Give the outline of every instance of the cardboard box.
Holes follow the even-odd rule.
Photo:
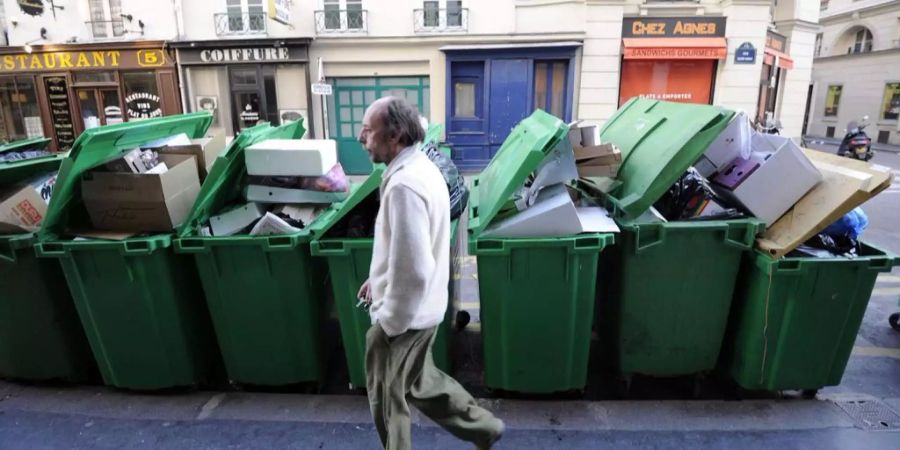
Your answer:
[[[36,177],[25,183],[18,184],[0,193],[0,234],[8,234],[26,232],[33,232],[38,230],[46,214],[53,186],[56,180],[56,172]]]
[[[248,175],[269,176],[321,176],[329,172],[338,162],[335,140],[289,139],[273,139],[254,144],[245,150],[245,158]]]
[[[348,197],[348,192],[325,192],[310,190],[283,188],[261,185],[248,185],[245,194],[246,200],[250,202],[269,203],[296,204],[328,204],[343,201]]]
[[[104,164],[104,168],[110,172],[141,173],[147,172],[148,170],[141,158],[142,153],[141,149],[133,149],[120,157]]]
[[[712,187],[722,197],[740,205],[754,216],[762,220],[769,226],[774,223],[822,179],[822,175],[792,140],[777,135],[755,134],[752,139],[755,152],[750,156],[754,160],[754,170],[734,187],[729,189],[713,182]],[[740,165],[739,161],[731,165]],[[724,172],[728,172],[727,165]]]
[[[749,120],[745,113],[739,112],[729,124],[709,146],[702,157],[694,165],[695,169],[706,178],[710,178],[716,173],[721,171],[730,163],[738,158],[748,159],[752,151],[751,139],[755,132],[752,128]]]
[[[805,195],[785,214],[763,233],[757,241],[758,247],[775,258],[785,255],[853,209],[892,185],[893,173],[889,168],[814,150],[804,149],[804,153],[822,174],[824,179]]]
[[[248,203],[231,209],[222,213],[211,217],[210,222],[211,231],[213,236],[227,236],[235,234],[248,227],[255,221],[259,219],[266,213],[266,209],[262,204],[256,203]]]
[[[604,162],[598,161],[591,165],[598,165],[621,161],[621,152],[616,146],[610,143],[603,144],[600,140],[600,127],[595,125],[584,126],[580,126],[578,121],[571,123],[568,135],[569,141],[573,149],[576,162],[600,158]]]
[[[88,172],[83,175],[81,186],[84,203],[94,227],[101,230],[147,232],[170,232],[184,221],[193,205],[200,188],[196,160],[194,156],[170,154],[159,154],[160,162],[164,162],[170,169],[162,174],[132,174],[128,173]]]
[[[615,178],[617,175],[620,167],[619,163],[614,165],[597,166],[587,165],[578,165],[577,170],[580,177],[606,177]]]
[[[218,133],[213,136],[199,139],[192,139],[190,145],[170,145],[154,148],[158,153],[192,155],[197,158],[198,173],[201,184],[206,178],[215,160],[225,148],[225,141],[223,133]]]
[[[524,237],[569,236],[587,232],[618,232],[619,229],[603,208],[595,207],[576,207],[566,187],[562,183],[542,189],[535,203],[526,209],[510,217],[498,221],[487,228],[482,236],[489,237]]]

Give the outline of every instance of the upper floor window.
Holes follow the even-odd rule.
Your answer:
[[[226,0],[226,7],[228,26],[228,31],[235,33],[246,32],[264,32],[266,25],[266,14],[263,0]]]
[[[818,58],[821,54],[822,47],[823,35],[822,33],[818,33],[816,36],[815,45],[814,56]]]
[[[123,36],[125,33],[121,0],[89,0],[88,6],[89,6],[91,20],[88,22],[94,39],[103,39]]]
[[[342,30],[364,30],[364,22],[362,6],[362,0],[324,0],[324,26],[325,30],[337,31]]]
[[[466,31],[468,19],[468,11],[464,8],[462,0],[426,0],[422,2],[422,9],[414,9],[414,28],[417,33],[422,32],[426,33],[446,31],[457,32]]]
[[[856,32],[854,45],[848,48],[848,54],[853,53],[858,53],[871,52],[873,45],[873,34],[866,28],[861,28]]]
[[[824,11],[828,8],[829,4],[829,0],[820,0],[820,11]]]

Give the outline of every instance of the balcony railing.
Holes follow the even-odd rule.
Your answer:
[[[84,22],[90,32],[92,40],[115,39],[124,36],[126,32],[123,20],[90,21]]]
[[[262,12],[240,13],[220,13],[214,15],[215,28],[217,36],[242,35],[248,35],[265,34],[267,30],[267,18],[266,13]]]
[[[316,31],[318,34],[367,33],[367,11],[360,9],[351,9],[339,10],[335,9],[333,10],[325,10],[315,11],[315,19]]]
[[[468,8],[462,8],[458,9],[414,9],[414,32],[419,33],[452,32],[466,32],[468,29]]]

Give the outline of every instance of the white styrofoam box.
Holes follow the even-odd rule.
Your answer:
[[[251,202],[232,209],[210,218],[210,228],[214,236],[227,236],[232,235],[242,230],[264,215],[266,212],[264,205]]]
[[[255,144],[247,148],[245,152],[245,159],[248,174],[263,176],[320,176],[325,174],[337,164],[337,157],[336,142],[332,140],[300,139],[272,139]]]
[[[738,157],[749,158],[751,150],[751,138],[753,131],[748,118],[744,112],[739,112],[729,124],[709,146],[702,157],[694,165],[695,169],[703,176],[709,178]]]
[[[755,216],[765,222],[767,226],[771,225],[787,211],[822,179],[822,175],[803,153],[799,146],[789,139],[776,135],[754,133],[751,141],[755,156],[764,161],[752,174],[732,190],[715,185],[716,193],[738,203]]]

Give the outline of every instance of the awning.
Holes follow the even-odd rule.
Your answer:
[[[727,55],[726,39],[721,37],[705,37],[701,38],[623,38],[624,59],[725,59]]]
[[[789,70],[794,68],[794,63],[792,59],[789,55],[766,47],[765,52],[764,63],[769,65],[773,65],[776,55],[778,58],[778,67]]]

